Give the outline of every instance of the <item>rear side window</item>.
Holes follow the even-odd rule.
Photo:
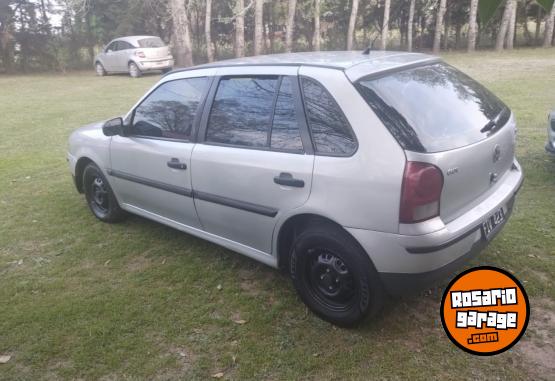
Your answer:
[[[206,141],[216,143],[245,147],[293,151],[303,151],[293,93],[294,77],[260,76],[262,77],[236,77],[222,78],[219,83],[209,117],[206,137]]]
[[[164,83],[157,88],[135,109],[134,114],[131,133],[134,135],[185,140],[190,139],[194,122],[198,107],[207,88],[208,84],[208,78],[204,77],[194,78],[175,80]]]
[[[493,131],[480,132],[492,119],[500,129],[510,118],[510,111],[496,96],[474,80],[447,64],[438,63],[397,72],[383,77],[372,79],[361,79],[356,85],[362,96],[403,148],[408,150],[420,152],[437,152],[459,148],[485,139]]]
[[[322,85],[312,79],[302,78],[303,97],[308,123],[317,153],[327,155],[350,155],[354,153],[357,147],[356,141],[352,133],[350,126],[343,113],[333,98]]]
[[[129,43],[124,41],[119,41],[118,44],[118,50],[121,50],[134,49],[135,47]]]
[[[147,38],[144,38],[137,41],[139,45],[139,47],[144,48],[155,48],[164,47],[165,45],[163,41],[160,38],[156,37],[151,37]]]

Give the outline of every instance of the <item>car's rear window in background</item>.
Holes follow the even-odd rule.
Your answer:
[[[504,103],[484,87],[463,73],[444,63],[437,63],[392,73],[378,78],[363,78],[357,82],[356,87],[370,106],[404,149],[420,152],[439,152],[459,148],[486,139],[489,133],[480,131],[492,120],[496,120],[499,127],[507,122],[510,114]]]
[[[139,47],[144,48],[155,48],[164,47],[165,45],[163,41],[159,38],[155,37],[150,37],[152,38],[146,38],[138,40]]]

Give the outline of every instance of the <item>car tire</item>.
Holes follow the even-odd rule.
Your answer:
[[[130,62],[128,66],[129,71],[129,75],[134,78],[137,78],[141,76],[142,74],[141,70],[139,68],[136,63],[132,62]]]
[[[378,274],[368,256],[356,241],[346,232],[338,227],[326,223],[309,227],[299,234],[293,242],[289,267],[294,286],[303,302],[316,314],[325,320],[342,327],[349,327],[357,324],[367,316],[375,316],[380,310],[383,304],[385,293]]]
[[[170,72],[174,69],[170,67],[171,68],[168,68],[162,69],[162,73],[165,74]]]
[[[121,209],[107,180],[99,168],[94,163],[90,163],[85,168],[83,174],[83,187],[87,203],[92,213],[101,221],[111,223],[118,222],[125,218],[125,211]]]
[[[95,65],[95,69],[97,76],[103,76],[107,75],[107,73],[103,66],[100,62],[97,62]]]

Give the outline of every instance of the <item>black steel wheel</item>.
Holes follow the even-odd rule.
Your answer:
[[[307,228],[296,237],[292,247],[290,259],[290,273],[295,287],[302,300],[312,311],[325,320],[340,326],[353,326],[362,320],[367,315],[374,316],[380,309],[383,303],[384,295],[383,287],[376,271],[368,256],[356,241],[344,230],[330,223],[318,223]]]
[[[83,188],[85,192],[85,198],[90,209],[95,216],[102,221],[107,222],[116,222],[121,220],[125,215],[125,213],[119,206],[111,188],[105,177],[100,170],[94,163],[90,163],[85,168],[83,174]]]

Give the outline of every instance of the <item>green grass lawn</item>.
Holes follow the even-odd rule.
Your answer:
[[[520,343],[504,354],[483,358],[470,355],[455,347],[443,332],[438,314],[442,288],[414,297],[389,301],[380,317],[352,330],[339,329],[320,320],[306,310],[285,275],[220,247],[135,216],[116,226],[100,223],[90,214],[83,197],[75,191],[65,160],[67,138],[72,130],[84,124],[124,113],[160,76],[154,75],[133,79],[123,76],[95,77],[93,71],[63,75],[0,76],[0,353],[13,356],[7,364],[0,364],[0,379],[203,379],[222,371],[225,379],[334,379],[351,378],[416,379],[443,378],[502,379],[553,378],[555,353],[555,160],[545,156],[546,113],[555,107],[555,49],[536,49],[504,53],[448,54],[446,60],[487,85],[513,109],[519,122],[518,153],[526,178],[511,221],[485,252],[469,265],[494,265],[511,271],[524,283],[533,307],[528,331]]]

